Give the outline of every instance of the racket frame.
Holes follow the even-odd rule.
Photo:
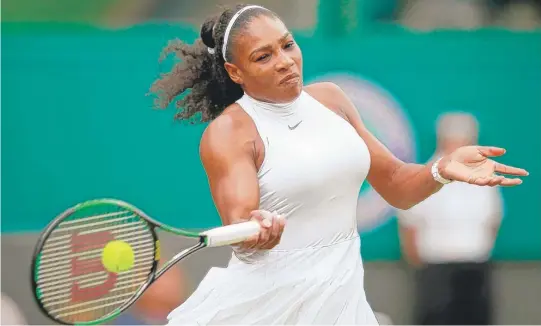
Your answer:
[[[77,211],[89,207],[101,204],[115,205],[131,211],[141,218],[147,223],[153,239],[154,253],[154,260],[148,276],[146,280],[134,294],[123,304],[108,314],[99,319],[87,322],[78,322],[77,325],[96,325],[104,323],[119,316],[124,311],[128,309],[146,290],[151,284],[182,259],[206,247],[207,247],[207,237],[203,236],[198,232],[188,231],[165,225],[151,218],[141,210],[128,203],[114,199],[105,198],[86,201],[69,208],[52,220],[42,232],[34,249],[31,265],[31,284],[34,299],[43,313],[51,319],[58,323],[66,325],[73,325],[51,315],[40,301],[38,291],[39,290],[37,276],[38,278],[37,264],[40,254],[47,240],[53,231],[65,220]],[[158,271],[158,262],[160,258],[160,246],[159,239],[156,232],[156,228],[181,236],[191,238],[198,238],[199,242],[195,245],[184,250],[177,254],[170,260]]]

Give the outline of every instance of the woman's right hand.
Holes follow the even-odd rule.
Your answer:
[[[273,249],[280,241],[281,237],[286,221],[284,217],[274,212],[274,213],[264,210],[256,210],[251,212],[250,216],[252,220],[258,221],[261,227],[259,234],[248,239],[238,244],[239,248],[247,250],[262,249]]]

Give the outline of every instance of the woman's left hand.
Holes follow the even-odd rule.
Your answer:
[[[494,161],[488,157],[502,156],[506,152],[503,148],[479,146],[465,146],[459,148],[449,155],[442,158],[438,165],[439,172],[442,177],[448,179],[455,181],[459,181],[482,186],[494,186],[498,185],[505,186],[513,186],[522,184],[522,180],[518,178],[508,178],[502,175],[497,175],[496,173],[515,176],[527,176],[528,172],[524,169],[508,166]]]

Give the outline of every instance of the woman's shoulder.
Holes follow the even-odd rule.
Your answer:
[[[341,91],[340,87],[336,84],[332,82],[317,82],[305,86],[304,89],[308,93],[317,91],[330,92],[336,92]]]
[[[229,151],[240,146],[243,147],[248,142],[253,142],[257,134],[257,130],[249,115],[245,112],[239,104],[235,103],[229,106],[217,117],[208,124],[202,135],[200,145],[200,151]]]
[[[246,133],[254,125],[250,117],[238,103],[233,103],[224,109],[222,113],[210,122],[205,130],[204,134],[208,133],[217,134],[221,137],[227,137],[228,135],[237,136],[240,134]]]
[[[332,109],[337,109],[341,107],[342,102],[348,98],[339,86],[331,82],[319,82],[308,85],[304,87],[304,91],[321,103],[326,106]]]
[[[337,85],[331,82],[320,82],[305,86],[304,91],[316,100],[329,109],[333,111],[347,120],[348,120],[347,115],[348,105],[349,99],[343,90]]]

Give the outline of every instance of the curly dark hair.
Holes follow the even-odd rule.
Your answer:
[[[200,36],[192,46],[178,39],[173,41],[163,50],[160,61],[164,60],[170,53],[175,53],[180,62],[176,63],[170,72],[162,75],[152,84],[150,92],[156,95],[155,106],[162,109],[167,108],[176,97],[188,90],[191,91],[176,102],[177,112],[174,119],[194,121],[194,117],[200,115],[200,122],[211,121],[221,114],[226,107],[232,104],[243,95],[242,87],[232,81],[224,67],[225,62],[222,52],[225,31],[229,22],[237,11],[247,5],[241,4],[232,8],[226,9],[219,15],[207,18],[201,28]],[[253,8],[244,12],[235,22],[231,29],[228,39],[226,58],[228,62],[232,61],[231,45],[239,34],[246,26],[251,21],[256,17],[263,15],[271,17],[278,17],[275,13],[269,10],[261,8]],[[209,53],[208,48],[214,49],[214,53]]]

